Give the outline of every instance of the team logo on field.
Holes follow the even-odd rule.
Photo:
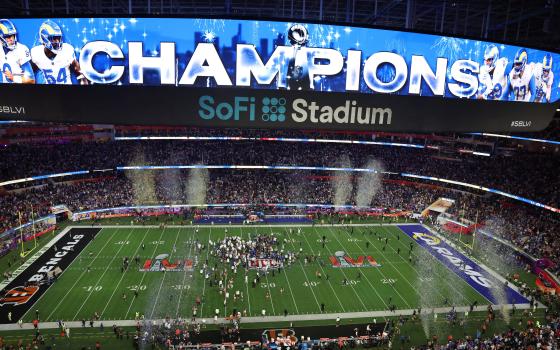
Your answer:
[[[0,297],[0,306],[7,305],[13,305],[15,306],[24,304],[28,302],[36,293],[39,290],[39,286],[32,285],[26,287],[20,286],[13,288],[7,291],[1,299]]]
[[[378,267],[382,265],[378,264],[374,258],[370,256],[358,256],[357,259],[354,259],[348,255],[343,251],[337,251],[334,256],[330,256],[329,259],[331,263],[332,267],[338,268],[355,267]]]
[[[437,245],[441,243],[440,239],[434,236],[424,233],[414,232],[413,235],[413,239],[418,240],[420,240],[419,239],[423,241],[427,244],[431,246],[433,246]]]
[[[147,259],[144,263],[140,271],[144,272],[147,271],[165,271],[169,272],[188,271],[193,271],[193,259],[177,260],[174,263],[168,260],[169,254],[161,254],[152,259]]]

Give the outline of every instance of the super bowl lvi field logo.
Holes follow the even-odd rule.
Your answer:
[[[147,259],[140,270],[141,272],[150,271],[152,272],[157,271],[176,272],[181,271],[193,271],[193,259],[178,260],[174,263],[168,260],[169,254],[165,253],[157,256],[153,259]]]
[[[354,259],[348,255],[343,251],[337,251],[334,256],[330,256],[329,259],[331,263],[332,267],[339,268],[362,267],[380,267],[381,265],[377,263],[373,257],[369,256],[358,256],[357,259]]]

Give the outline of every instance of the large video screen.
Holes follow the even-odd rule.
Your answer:
[[[122,93],[134,98],[128,87],[160,87],[164,90],[150,90],[150,95],[168,103],[184,103],[181,114],[173,117],[178,107],[159,106],[159,111],[169,110],[169,119],[154,119],[152,123],[193,124],[213,122],[212,126],[225,126],[236,121],[237,125],[275,122],[275,127],[309,127],[425,130],[439,128],[431,123],[436,119],[447,129],[478,131],[544,128],[551,117],[560,97],[560,83],[554,79],[560,74],[560,54],[523,47],[442,36],[368,28],[306,23],[221,19],[160,18],[55,18],[51,19],[0,19],[0,31],[4,55],[0,55],[1,83],[97,86],[91,96],[104,93],[98,86],[123,88],[117,102],[106,98],[101,110],[117,112],[110,105],[124,103]],[[433,99],[478,101],[471,113],[479,115],[456,125],[449,115],[444,123],[444,116],[424,118],[422,112],[439,115],[438,104],[446,114],[464,103],[433,102]],[[516,108],[503,106],[511,101],[550,105],[532,110],[535,116],[511,117]],[[14,106],[0,97],[2,116],[14,116],[18,110],[33,119],[32,106],[22,110],[24,103]],[[70,97],[68,90],[51,90],[48,95],[56,94],[61,99]],[[510,114],[497,124],[496,110]],[[140,101],[149,110],[158,110],[149,106],[150,100]],[[395,98],[403,96],[422,97],[406,100]],[[59,107],[58,113],[68,115],[69,111]],[[274,90],[278,93],[267,94],[259,90]],[[500,107],[489,107],[488,100]],[[398,104],[409,103],[406,109]],[[430,127],[421,124],[427,121]],[[134,123],[123,119],[123,123]]]

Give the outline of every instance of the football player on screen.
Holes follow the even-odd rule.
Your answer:
[[[528,55],[526,49],[519,49],[515,55],[513,65],[513,67],[509,73],[510,91],[513,95],[513,100],[517,101],[532,102],[534,101],[536,93],[534,71],[534,67],[533,63],[528,63]]]
[[[508,79],[506,71],[508,63],[507,58],[499,58],[499,50],[497,46],[492,44],[486,47],[484,54],[484,63],[480,69],[479,78],[479,89],[477,99],[497,100],[501,100],[507,97]]]
[[[30,84],[35,83],[33,71],[30,62],[31,56],[28,47],[17,41],[17,30],[13,23],[7,19],[0,19],[0,40],[2,44],[2,51],[0,55],[0,64],[1,70],[0,81],[3,83],[21,83]]]
[[[39,27],[39,38],[41,45],[36,46],[31,49],[31,57],[34,71],[40,72],[37,76],[38,82],[46,84],[72,84],[71,71],[75,74],[77,79],[81,85],[85,85],[89,82],[81,72],[79,63],[76,58],[73,46],[63,42],[63,35],[59,26],[53,21],[47,20]]]
[[[535,101],[543,103],[550,102],[552,87],[554,78],[554,74],[552,71],[552,56],[550,53],[546,53],[541,64],[540,62],[535,65],[535,72],[536,94]]]

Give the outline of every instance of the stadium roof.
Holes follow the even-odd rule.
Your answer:
[[[279,0],[275,1],[263,0],[249,1],[243,0],[47,0],[4,0],[0,6],[0,11],[4,17],[25,16],[41,16],[74,15],[78,16],[99,15],[146,15],[215,16],[247,16],[256,18],[293,19],[315,21],[326,21],[381,26],[391,28],[430,32],[508,42],[560,51],[560,2],[556,0],[451,0],[349,0],[345,1],[329,0]]]

